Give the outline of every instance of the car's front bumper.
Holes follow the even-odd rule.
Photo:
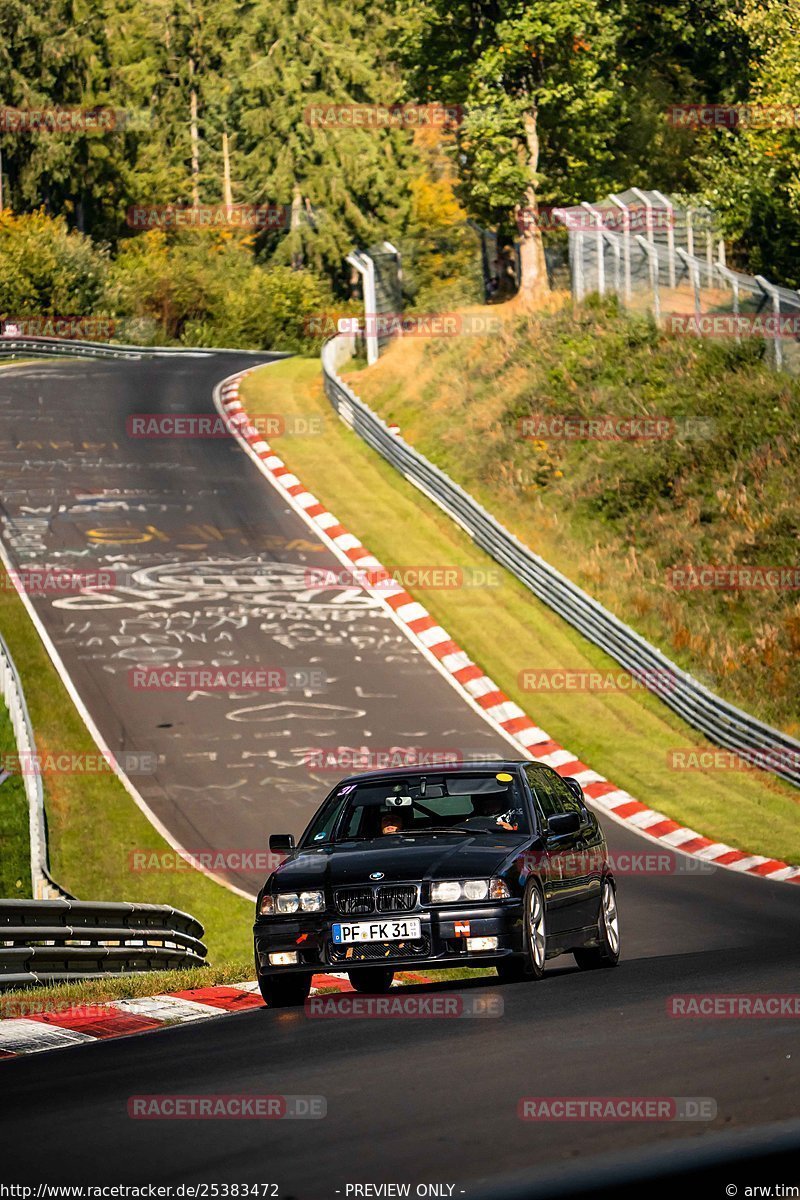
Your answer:
[[[420,919],[422,937],[416,941],[400,943],[384,942],[333,945],[332,926],[343,921],[365,920],[370,918],[343,917],[330,914],[307,914],[289,917],[260,917],[254,925],[255,958],[259,975],[298,972],[345,971],[359,967],[382,965],[396,970],[411,969],[423,965],[430,969],[487,964],[520,952],[522,947],[522,905],[519,898],[490,904],[461,905],[382,915],[389,919]],[[497,947],[489,950],[469,950],[467,941],[474,938],[497,938]],[[288,952],[297,952],[298,963],[290,965],[270,964],[269,954]]]

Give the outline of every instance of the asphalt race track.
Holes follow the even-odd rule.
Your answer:
[[[293,1010],[261,1010],[133,1037],[8,1061],[1,1065],[7,1108],[3,1121],[3,1177],[23,1182],[275,1182],[282,1197],[334,1198],[352,1183],[448,1183],[468,1195],[494,1176],[567,1164],[591,1155],[779,1121],[797,1115],[800,1061],[796,1023],[790,1020],[686,1020],[667,1016],[667,998],[678,993],[795,992],[798,895],[789,887],[719,871],[713,875],[623,879],[620,888],[624,959],[615,971],[582,973],[555,959],[542,982],[501,987],[490,981],[440,985],[459,995],[474,991],[504,999],[504,1015],[498,1018],[358,1019],[312,1018]],[[517,1119],[517,1104],[521,1096],[670,1096],[714,1098],[719,1113],[714,1123],[529,1123]],[[321,1120],[134,1121],[126,1115],[129,1096],[166,1094],[198,1095],[244,1093],[325,1096],[328,1116]],[[617,851],[635,840],[610,826],[611,840]]]
[[[46,563],[69,573],[111,572],[115,586],[101,594],[31,597],[110,750],[135,756],[131,776],[139,792],[180,845],[191,852],[264,852],[270,832],[298,832],[343,770],[313,770],[320,748],[415,746],[468,753],[514,751],[419,654],[382,604],[359,589],[319,586],[319,568],[340,571],[341,565],[264,479],[232,438],[145,438],[128,436],[128,418],[138,414],[215,414],[212,384],[252,363],[252,358],[202,355],[118,363],[46,362],[0,375],[0,536],[18,569]],[[261,668],[286,672],[285,691],[150,691],[131,686],[131,672],[136,666]],[[253,895],[264,875],[231,869],[218,872]]]
[[[698,865],[605,820],[612,855],[650,851],[671,869],[623,876],[618,883],[624,958],[617,970],[581,974],[568,959],[552,961],[543,982],[501,987],[491,979],[438,985],[452,995],[503,999],[503,1015],[495,1018],[319,1019],[291,1010],[259,1011],[4,1062],[1,1178],[12,1183],[275,1183],[278,1196],[309,1200],[346,1196],[348,1184],[452,1184],[454,1197],[482,1193],[494,1178],[570,1165],[595,1155],[669,1145],[723,1131],[742,1131],[795,1117],[800,1086],[800,1041],[792,1019],[677,1019],[667,1014],[668,997],[688,993],[796,993],[800,889]],[[102,731],[114,749],[156,752],[158,771],[135,780],[155,812],[185,846],[263,846],[269,830],[299,827],[328,785],[304,765],[308,747],[326,743],[435,746],[508,752],[503,742],[418,655],[384,614],[355,595],[331,599],[303,586],[308,565],[335,565],[237,448],[227,440],[126,440],[125,419],[131,412],[209,412],[211,384],[237,367],[212,356],[114,365],[43,364],[0,375],[3,538],[18,563],[51,560],[75,569],[115,568],[125,578],[99,608],[42,597],[35,603]],[[321,669],[327,678],[323,693],[241,698],[135,692],[126,674],[149,648],[152,662],[218,661]],[[133,1120],[127,1114],[130,1096],[277,1094],[325,1097],[327,1116],[317,1120]],[[687,1097],[714,1101],[714,1121],[532,1122],[517,1118],[518,1102],[523,1097]],[[251,890],[259,880],[243,876],[235,882]]]

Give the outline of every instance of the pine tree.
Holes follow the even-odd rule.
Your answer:
[[[408,172],[414,158],[412,139],[407,129],[318,123],[318,113],[351,106],[392,105],[401,95],[401,82],[395,70],[389,69],[381,3],[353,0],[347,4],[313,0],[297,6],[292,0],[257,0],[242,37],[232,46],[226,75],[235,81],[231,108],[236,134],[233,155],[235,199],[287,207],[291,215],[289,233],[267,236],[264,249],[279,262],[339,273],[343,256],[352,249],[398,233],[409,210]]]

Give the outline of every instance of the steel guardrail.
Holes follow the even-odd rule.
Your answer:
[[[34,897],[38,899],[57,897],[71,898],[69,894],[54,881],[50,872],[42,776],[38,771],[23,770],[21,774],[29,811],[29,836],[31,883]],[[23,763],[34,763],[36,759],[36,742],[20,678],[7,645],[0,634],[0,692],[9,714],[19,759]]]
[[[204,932],[202,925],[190,915],[165,905],[61,900],[0,900],[0,991],[20,987],[103,977],[110,974],[129,974],[161,969],[197,967],[205,965],[207,949],[201,940]]]
[[[0,336],[0,357],[21,353],[30,353],[68,357],[78,357],[124,359],[139,359],[145,357],[216,355],[221,354],[260,358],[268,355],[272,358],[289,357],[286,352],[241,350],[226,348],[175,346],[169,347],[128,345],[84,340],[18,336]]]
[[[452,479],[390,429],[337,374],[337,368],[349,355],[347,342],[340,336],[326,342],[321,353],[325,393],[340,418],[358,435],[449,516],[484,550],[575,629],[617,661],[689,724],[718,745],[800,787],[800,743],[716,695],[519,540]]]

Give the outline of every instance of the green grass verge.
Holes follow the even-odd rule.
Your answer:
[[[322,435],[288,435],[274,440],[273,446],[304,484],[386,564],[459,566],[496,573],[498,586],[422,591],[417,597],[486,672],[554,738],[630,794],[707,836],[753,852],[800,863],[800,827],[797,795],[790,787],[761,772],[674,771],[666,765],[669,750],[704,745],[703,740],[654,697],[643,693],[525,693],[517,684],[522,667],[617,670],[617,666],[491,561],[445,516],[335,417],[322,391],[318,361],[295,358],[267,366],[248,378],[243,391],[251,414],[279,413],[324,416]]]
[[[170,854],[170,849],[111,772],[100,774],[46,774],[44,781],[51,867],[54,878],[77,898],[167,904],[189,912],[204,924],[210,962],[244,960],[251,955],[252,904],[193,869],[141,872],[130,869],[133,850]],[[39,753],[96,754],[96,748],[48,656],[22,604],[0,566],[0,628],[21,676]],[[6,783],[0,787],[0,812],[3,825],[17,811]],[[5,886],[3,895],[16,894]]]
[[[0,1019],[19,1017],[63,1009],[77,1005],[88,1005],[212,986],[236,984],[254,980],[254,971],[251,961],[227,963],[221,966],[180,970],[160,971],[79,982],[8,991],[0,994]],[[456,968],[430,972],[432,982],[455,981],[463,979],[497,977],[494,968]],[[398,973],[400,982],[413,986],[416,982],[408,973]],[[322,993],[339,991],[337,987],[323,985],[317,989]],[[424,966],[419,973],[425,975]]]
[[[212,986],[238,983],[252,979],[254,975],[252,963],[234,961],[220,966],[147,972],[101,979],[7,991],[0,994],[0,1019],[63,1009],[78,1004],[91,1004]]]
[[[11,898],[32,898],[31,885],[29,839],[29,816],[27,800],[22,777],[12,774],[0,787],[0,896]],[[16,754],[16,744],[10,717],[0,699],[0,773],[6,756],[13,762]]]

